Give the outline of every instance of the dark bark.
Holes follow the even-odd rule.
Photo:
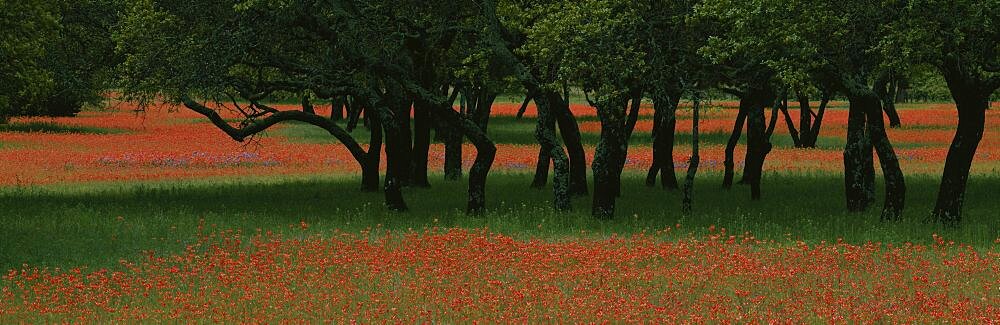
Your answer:
[[[445,180],[453,181],[462,179],[463,169],[463,146],[464,138],[461,132],[449,126],[439,129],[439,131],[443,131],[445,140],[444,143],[445,150],[444,159],[444,176]]]
[[[693,104],[692,113],[692,154],[690,159],[683,190],[682,208],[682,212],[687,215],[691,214],[693,210],[693,191],[694,183],[700,161],[699,148],[699,117],[700,103],[698,98],[696,97]]]
[[[727,189],[731,188],[734,176],[735,163],[734,158],[734,152],[736,147],[743,132],[743,128],[746,123],[747,116],[751,109],[751,104],[749,98],[743,98],[740,102],[738,114],[731,135],[728,140],[725,150],[724,171],[723,188]]]
[[[398,125],[398,132],[395,136],[399,136],[399,147],[397,148],[399,156],[405,163],[405,167],[401,167],[396,175],[403,186],[408,186],[412,185],[413,138],[411,123],[411,118],[413,101],[409,100],[404,100],[392,107],[394,115],[394,119]],[[385,133],[388,137],[388,132]]]
[[[372,121],[380,120],[385,134],[385,150],[387,167],[384,185],[385,204],[389,210],[402,212],[408,209],[402,195],[402,181],[400,176],[409,166],[409,161],[408,157],[402,155],[400,149],[404,146],[402,132],[399,121],[395,117],[393,112],[378,112],[374,109],[370,109],[368,113]]]
[[[356,98],[351,98],[348,102],[347,106],[348,110],[348,123],[346,128],[348,132],[352,132],[357,126],[359,122],[361,115],[364,110],[364,107],[361,102]]]
[[[794,124],[793,120],[788,110],[788,102],[786,98],[780,109],[782,114],[784,117],[785,123],[793,140],[793,143],[796,148],[800,148],[804,146],[803,145],[800,135]]]
[[[848,212],[859,212],[866,211],[874,199],[874,172],[871,141],[866,131],[866,115],[864,109],[859,107],[857,102],[852,101],[849,109],[847,138],[847,142],[844,150],[845,184],[845,194]]]
[[[619,102],[612,102],[600,103],[597,108],[598,116],[601,121],[601,131],[600,140],[597,146],[592,166],[592,170],[594,177],[594,189],[592,209],[592,215],[597,218],[604,219],[614,218],[616,201],[620,187],[622,161],[625,155],[627,146],[625,125],[627,97]]]
[[[627,160],[628,153],[628,149],[633,132],[638,120],[643,92],[641,89],[633,92],[631,96],[631,103],[629,107],[628,115],[625,122],[624,129],[624,143],[623,152],[618,159],[616,168],[619,172],[623,170]],[[616,183],[615,195],[621,196],[621,183],[620,180]]]
[[[955,134],[947,156],[936,202],[932,215],[935,220],[950,226],[957,226],[961,220],[965,194],[970,169],[980,142],[983,136],[985,124],[985,114],[990,105],[990,97],[994,87],[983,87],[983,82],[960,73],[961,69],[949,68],[943,69],[952,97],[955,102],[959,120]]]
[[[826,110],[830,100],[831,95],[827,94],[824,94],[821,99],[821,101],[816,113],[815,119],[812,124],[809,141],[807,144],[809,148],[815,148],[818,140],[819,135],[821,131],[822,122],[823,122]]]
[[[518,111],[517,112],[516,117],[517,119],[521,119],[525,113],[529,105],[533,98],[533,95],[530,93],[526,95],[526,96]]]
[[[382,148],[382,128],[380,123],[373,123],[370,129],[370,138],[367,157],[365,161],[362,165],[362,191],[367,192],[377,192],[379,188],[379,178],[380,160]]]
[[[569,159],[555,133],[555,127],[556,121],[551,111],[549,103],[544,98],[535,101],[538,114],[535,136],[540,145],[542,152],[546,153],[545,157],[546,165],[545,170],[547,175],[547,161],[551,159],[554,167],[553,176],[553,198],[554,209],[558,211],[569,211],[571,208],[571,196],[569,186]],[[539,158],[539,165],[543,160],[541,152]],[[536,182],[538,175],[536,172]]]
[[[311,114],[316,114],[315,109],[310,100],[308,95],[304,95],[302,98],[301,102],[301,106],[304,113]]]
[[[882,116],[881,102],[877,96],[872,95],[852,98],[852,102],[859,99],[867,112],[867,125],[873,147],[878,156],[885,181],[885,199],[881,216],[882,220],[898,220],[901,216],[904,207],[906,190],[904,177],[900,167],[898,158],[887,136]]]
[[[661,168],[659,159],[662,159],[657,139],[658,131],[662,122],[663,108],[656,105],[662,101],[655,98],[653,99],[654,111],[652,125],[651,136],[653,140],[652,151],[652,161],[647,173],[645,184],[648,187],[653,187],[656,185],[657,177]]]
[[[874,90],[876,95],[880,101],[882,107],[890,121],[890,127],[897,128],[901,126],[901,121],[895,106],[895,87],[892,73],[885,73],[877,79],[874,85]]]
[[[797,93],[797,100],[799,103],[800,111],[799,118],[800,141],[798,141],[797,147],[804,148],[815,148],[815,140],[811,133],[813,121],[813,111],[812,111],[808,96],[800,92],[801,93]]]
[[[551,159],[549,155],[549,151],[545,148],[540,146],[538,157],[536,163],[536,167],[532,183],[530,187],[539,189],[544,188],[547,184],[548,176],[548,172],[550,168],[550,163]]]
[[[428,162],[429,150],[431,142],[431,132],[432,124],[429,104],[421,101],[414,104],[413,128],[414,130],[412,156],[411,185],[417,187],[430,187],[428,175]]]
[[[680,92],[672,91],[664,98],[658,97],[654,97],[654,104],[653,155],[653,161],[646,178],[646,182],[647,186],[655,186],[657,174],[659,174],[661,179],[661,183],[664,189],[677,189],[678,185],[674,163],[673,153],[676,123],[676,112],[680,99]]]
[[[774,101],[775,95],[774,91],[768,86],[750,87],[746,96],[749,101],[749,110],[747,114],[748,123],[747,156],[744,169],[744,178],[751,188],[751,200],[757,200],[761,199],[761,187],[763,168],[766,157],[772,149],[770,138],[777,120],[777,108],[772,109],[771,124],[765,132],[764,109]]]
[[[331,99],[331,114],[330,119],[335,121],[339,121],[344,119],[345,114],[344,113],[345,106],[343,97],[338,96]]]
[[[569,190],[571,195],[583,196],[589,194],[589,189],[587,177],[587,168],[586,153],[582,143],[582,138],[578,123],[575,117],[569,107],[568,98],[564,99],[562,96],[555,92],[545,92],[545,97],[559,128],[559,132],[561,136],[569,157],[570,171],[569,180]]]

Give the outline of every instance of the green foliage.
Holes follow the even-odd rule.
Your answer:
[[[28,0],[24,1],[0,1],[0,39],[0,61],[5,62],[0,67],[0,120],[5,120],[8,116],[25,114],[22,107],[17,107],[17,103],[23,101],[32,101],[42,97],[53,88],[52,74],[44,68],[40,58],[46,54],[46,41],[56,34],[58,27],[58,18],[54,13],[50,2],[42,0]]]
[[[39,115],[54,116],[74,116],[84,105],[101,103],[102,99],[101,92],[107,88],[110,68],[116,63],[109,31],[116,19],[116,5],[110,0],[60,0],[43,2],[29,1],[5,1],[0,4],[0,23],[6,32],[2,33],[3,60],[11,64],[5,66],[0,82],[0,115],[5,116]]]

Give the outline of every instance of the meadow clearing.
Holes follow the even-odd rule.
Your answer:
[[[538,150],[532,135],[534,108],[521,120],[514,117],[518,103],[497,103],[489,130],[499,150],[488,184],[488,212],[477,216],[464,215],[464,183],[442,179],[443,145],[434,143],[429,154],[432,188],[405,188],[411,211],[399,214],[383,207],[381,194],[359,192],[359,169],[342,145],[323,131],[303,124],[284,124],[247,143],[236,143],[197,114],[182,108],[163,106],[140,112],[126,102],[71,118],[17,118],[0,130],[0,209],[5,226],[0,232],[0,322],[98,322],[152,320],[244,322],[320,321],[349,322],[590,322],[651,320],[657,322],[738,322],[765,319],[787,322],[990,322],[1000,318],[1000,204],[993,196],[1000,181],[1000,138],[995,109],[987,112],[987,130],[973,165],[962,224],[956,228],[927,223],[955,122],[953,104],[899,104],[903,127],[888,130],[910,189],[902,221],[881,222],[877,211],[849,214],[843,207],[842,152],[848,120],[844,102],[832,103],[816,149],[795,149],[783,124],[773,136],[775,147],[765,165],[763,201],[750,201],[744,186],[721,190],[722,152],[736,114],[735,103],[715,100],[701,113],[702,169],[696,181],[693,214],[680,213],[680,192],[647,187],[641,182],[650,163],[651,109],[643,108],[625,167],[619,217],[605,221],[590,217],[587,198],[575,198],[573,212],[554,212],[549,189],[529,189]],[[681,173],[689,155],[690,110],[683,105],[678,114],[675,166]],[[573,104],[590,155],[600,130],[592,107]],[[470,165],[476,149],[466,144],[464,166]],[[367,144],[366,131],[355,131],[360,143]],[[738,172],[745,146],[737,147]]]

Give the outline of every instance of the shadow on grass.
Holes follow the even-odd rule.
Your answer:
[[[116,134],[127,133],[123,130],[83,126],[78,126],[61,124],[49,122],[29,122],[25,123],[18,123],[0,124],[0,132],[33,133],[56,133],[79,134]]]
[[[141,251],[152,250],[162,254],[177,251],[196,240],[200,227],[206,230],[237,229],[251,235],[260,230],[281,232],[296,228],[301,221],[310,224],[309,232],[324,233],[336,229],[353,232],[376,227],[397,231],[435,227],[487,228],[519,238],[560,238],[590,236],[626,235],[645,231],[649,233],[681,223],[683,232],[703,232],[710,225],[727,228],[730,234],[752,233],[759,238],[787,241],[800,239],[811,243],[844,239],[849,242],[931,243],[933,234],[981,248],[995,247],[993,242],[1000,234],[999,202],[989,195],[1000,181],[996,175],[971,179],[964,222],[960,228],[949,229],[922,223],[934,200],[937,179],[928,176],[908,177],[908,203],[904,221],[887,223],[878,221],[878,203],[869,213],[849,214],[844,211],[841,177],[834,175],[766,174],[763,201],[749,201],[748,189],[739,186],[728,192],[719,188],[720,176],[706,173],[696,182],[695,213],[687,217],[680,213],[680,193],[642,186],[640,174],[627,174],[616,219],[605,222],[589,217],[589,198],[576,198],[573,213],[555,213],[550,207],[551,190],[528,190],[531,175],[494,173],[488,183],[489,212],[478,217],[463,214],[466,183],[435,181],[432,189],[405,189],[411,212],[394,214],[383,207],[381,193],[360,193],[356,178],[332,177],[318,179],[274,178],[251,180],[179,181],[151,183],[61,185],[36,188],[8,188],[0,190],[0,209],[4,226],[0,230],[0,269],[18,268],[22,265],[66,267],[88,265],[95,267],[114,267],[120,258],[137,259]]]

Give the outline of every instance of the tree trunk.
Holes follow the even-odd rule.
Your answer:
[[[725,150],[724,171],[723,188],[727,189],[731,188],[734,176],[735,161],[734,160],[734,152],[737,145],[742,134],[751,105],[749,100],[746,97],[740,100],[739,111],[731,135],[728,140]],[[745,160],[743,164],[747,164]]]
[[[904,177],[899,164],[898,158],[887,136],[882,116],[881,100],[873,93],[868,96],[861,96],[851,100],[861,100],[867,114],[867,124],[872,144],[878,156],[885,181],[885,199],[881,216],[882,220],[898,220],[901,216],[904,207],[906,190]]]
[[[548,174],[550,167],[550,163],[551,159],[549,155],[549,150],[541,146],[540,146],[537,160],[536,164],[536,168],[534,176],[532,183],[530,187],[538,189],[544,188],[547,184]],[[536,133],[538,132],[536,129]]]
[[[454,181],[462,179],[463,170],[463,146],[464,138],[461,132],[451,126],[446,126],[438,131],[444,131],[445,142],[444,143],[445,150],[444,165],[444,176],[445,180]]]
[[[565,145],[569,157],[570,171],[570,181],[569,190],[571,194],[580,196],[589,194],[588,186],[586,153],[582,143],[582,136],[576,119],[569,107],[568,98],[564,100],[562,96],[555,92],[546,92],[545,95],[547,102],[559,128],[560,134]]]
[[[331,112],[330,119],[335,121],[339,121],[344,119],[344,106],[345,106],[343,98],[338,96],[331,99]]]
[[[529,93],[528,93],[516,114],[516,119],[521,119],[525,113],[529,105],[533,98],[533,94]]]
[[[633,132],[638,120],[641,105],[643,90],[638,90],[633,92],[630,106],[624,128],[624,144],[623,151],[618,161],[618,165],[615,169],[619,170],[619,176],[627,161],[628,149]],[[621,188],[620,175],[615,190],[617,196],[621,197]]]
[[[661,122],[663,113],[663,107],[658,107],[657,103],[662,103],[662,100],[654,97],[653,101],[654,109],[652,124],[651,136],[653,140],[652,151],[652,161],[647,173],[645,184],[648,187],[654,187],[656,184],[656,179],[661,168],[659,159],[662,159],[661,155],[662,155],[660,147],[657,139],[658,131],[661,127],[660,124],[666,124]]]
[[[362,191],[367,192],[377,192],[379,187],[379,169],[382,146],[382,126],[378,123],[374,123],[370,128],[370,138],[367,158],[362,164]]]
[[[304,113],[312,114],[316,114],[314,106],[311,103],[310,99],[308,95],[303,95],[302,98],[301,104]]]
[[[431,142],[431,131],[432,125],[429,104],[421,102],[416,102],[413,107],[414,112],[413,123],[414,132],[412,156],[411,184],[416,187],[430,187],[428,175],[428,164],[429,150]]]
[[[699,150],[699,112],[700,101],[696,94],[693,105],[692,120],[692,153],[689,164],[683,190],[682,211],[685,215],[690,215],[693,210],[693,192],[694,182],[700,161]]]
[[[369,109],[369,117],[373,122],[373,128],[376,128],[374,121],[381,120],[382,126],[385,132],[385,148],[387,168],[384,185],[385,204],[389,210],[401,212],[408,209],[401,192],[402,182],[400,178],[400,174],[409,167],[409,160],[401,154],[400,150],[403,145],[400,127],[400,124],[391,112],[382,112],[374,113],[375,109]]]
[[[800,92],[797,95],[797,101],[799,102],[800,112],[799,126],[800,134],[800,138],[797,144],[797,147],[804,148],[815,148],[815,140],[812,134],[812,121],[813,115],[808,96]]]
[[[901,121],[895,106],[895,90],[889,88],[894,88],[894,82],[892,82],[893,77],[891,73],[885,73],[877,79],[874,85],[875,94],[878,98],[882,107],[889,119],[891,128],[897,128],[901,126]]]
[[[569,211],[571,208],[571,197],[569,187],[569,160],[560,142],[555,133],[555,119],[552,115],[549,103],[544,99],[536,100],[536,106],[538,114],[535,136],[539,143],[542,151],[546,153],[545,157],[546,165],[548,160],[551,159],[554,166],[553,191],[554,198],[553,202],[555,210],[560,211]],[[539,159],[540,164],[542,160],[541,153]],[[547,173],[547,165],[545,170]]]
[[[351,98],[347,105],[348,113],[349,114],[348,123],[346,128],[349,133],[354,130],[359,122],[361,115],[364,110],[362,103],[356,98]]]
[[[988,88],[982,89],[981,83],[971,78],[965,77],[958,73],[959,69],[944,70],[945,79],[948,83],[950,91],[955,102],[959,120],[955,135],[947,156],[936,203],[932,216],[939,222],[952,226],[957,226],[961,221],[965,192],[970,169],[980,142],[983,136],[985,123],[985,113],[989,109],[992,90]]]
[[[845,193],[848,212],[862,212],[867,210],[874,198],[873,170],[872,145],[866,130],[866,114],[863,107],[859,107],[859,102],[851,101],[849,111],[847,137],[844,153]]]
[[[799,132],[796,129],[792,118],[788,110],[788,102],[786,98],[781,107],[781,112],[784,117],[785,123],[793,140],[793,143],[796,148],[802,148],[803,146]]]
[[[592,166],[592,170],[594,177],[594,190],[592,210],[592,216],[601,219],[608,219],[613,218],[615,211],[615,206],[620,184],[621,168],[621,162],[624,158],[626,145],[625,110],[627,99],[623,99],[620,103],[601,103],[602,107],[597,107],[598,115],[601,121],[601,131],[600,140],[597,146]]]
[[[399,131],[396,136],[400,136],[399,140],[398,155],[406,162],[405,167],[401,167],[397,175],[402,185],[407,186],[412,185],[412,176],[413,146],[413,135],[411,125],[411,117],[413,100],[403,100],[400,104],[394,107],[395,120],[399,125]]]
[[[764,87],[750,87],[747,96],[750,102],[749,110],[747,114],[748,122],[747,158],[745,162],[744,173],[744,178],[751,187],[751,200],[757,200],[761,199],[761,186],[763,167],[766,157],[772,149],[772,145],[769,140],[777,120],[777,108],[772,109],[771,123],[770,127],[765,127],[764,111],[768,105],[773,103],[775,96],[774,91],[765,85]]]

